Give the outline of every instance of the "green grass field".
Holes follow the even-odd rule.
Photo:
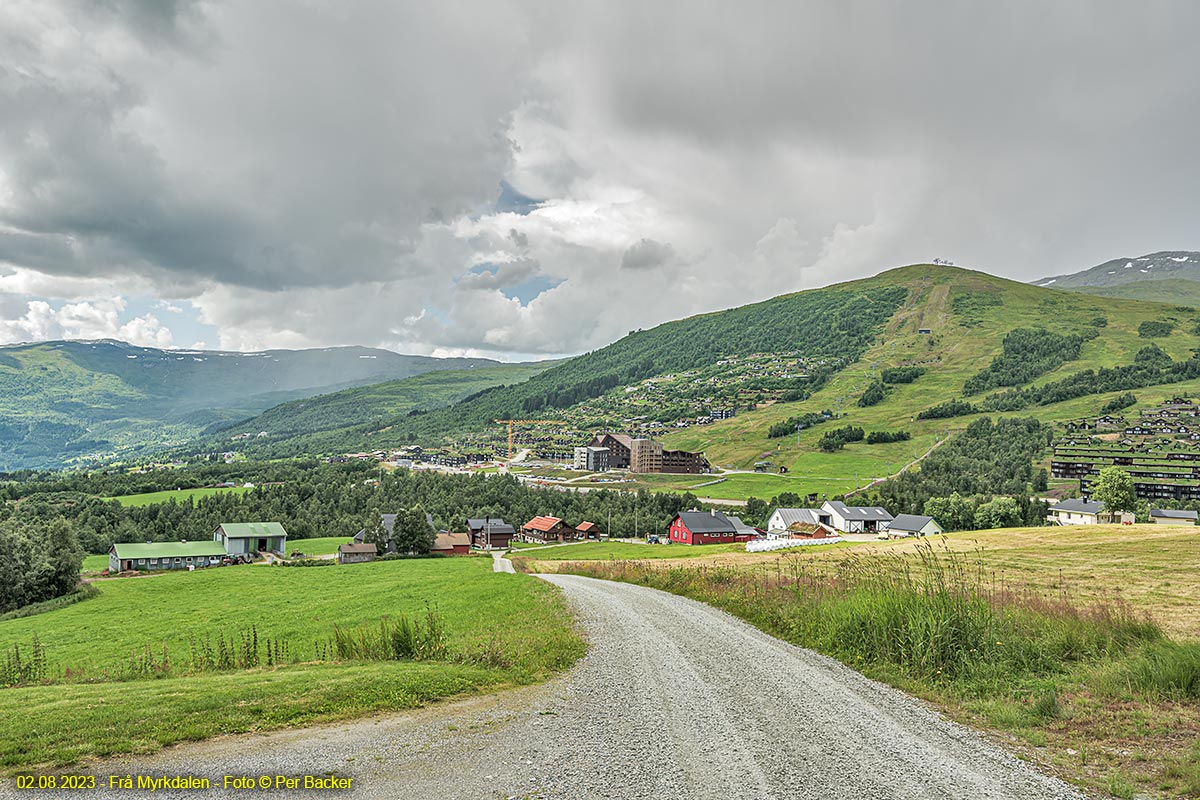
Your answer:
[[[142,507],[172,501],[183,503],[189,500],[194,501],[206,497],[225,492],[242,493],[249,491],[247,487],[231,487],[225,488],[206,487],[190,489],[171,490],[109,498],[103,498],[109,500],[114,500],[124,506],[133,507]]]
[[[336,553],[339,546],[350,541],[353,537],[322,537],[303,539],[289,539],[287,545],[288,554],[297,550],[308,556],[319,555],[325,555]]]
[[[408,708],[433,698],[536,681],[573,663],[585,650],[556,589],[528,576],[492,573],[490,559],[427,559],[320,568],[247,567],[218,569],[102,582],[100,597],[34,617],[0,622],[0,654],[17,645],[27,648],[35,632],[47,652],[48,677],[55,685],[0,690],[0,719],[5,720],[0,746],[0,769],[68,764],[82,758],[151,750],[178,741],[356,716],[386,709]],[[382,616],[423,616],[427,605],[436,609],[446,628],[449,657],[435,662],[315,662],[321,642],[328,643],[335,627],[377,626]],[[189,674],[193,638],[237,635],[255,625],[258,637],[288,642],[290,663],[272,668]],[[130,659],[148,653],[158,663],[165,647],[171,666],[160,679],[105,680],[125,676]]]

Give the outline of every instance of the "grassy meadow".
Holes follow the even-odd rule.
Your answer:
[[[745,552],[745,544],[674,545],[662,544],[642,544],[623,542],[590,542],[580,544],[540,549],[514,554],[513,558],[533,562],[550,561],[602,560],[679,559],[686,559],[721,554]]]
[[[37,616],[0,622],[0,659],[19,645],[27,657],[35,634],[44,649],[47,667],[41,684],[0,690],[0,769],[11,771],[40,765],[65,765],[83,759],[125,752],[145,752],[173,742],[343,718],[416,705],[440,697],[536,681],[573,663],[585,649],[555,588],[528,576],[493,573],[490,560],[462,558],[389,561],[342,567],[306,568],[262,567],[225,568],[101,582],[99,597]],[[445,649],[433,660],[366,660],[337,657],[335,626],[352,641],[378,632],[382,618],[422,620],[432,608],[444,635]],[[251,637],[266,654],[255,668],[221,670],[197,665],[225,639],[230,649],[241,653]]]
[[[245,487],[204,487],[191,489],[171,490],[106,498],[106,500],[114,500],[124,506],[131,507],[143,507],[171,501],[179,502],[196,501],[209,496],[227,492],[240,494],[251,490]]]
[[[1193,612],[1200,597],[1200,532],[1193,527],[1115,525],[1017,529],[960,533],[932,539],[865,543],[846,549],[821,548],[758,554],[726,552],[689,560],[603,558],[526,563],[525,568],[570,572],[649,585],[716,605],[781,638],[831,655],[866,674],[929,700],[960,721],[991,731],[1018,751],[1093,792],[1124,797],[1192,797],[1200,794],[1200,617]]]

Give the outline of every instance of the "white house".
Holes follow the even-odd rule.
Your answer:
[[[791,525],[798,523],[813,525],[820,524],[821,511],[817,509],[799,508],[778,508],[773,511],[768,520],[767,525],[768,536],[773,539],[772,534],[785,533]]]
[[[881,507],[850,507],[840,501],[826,501],[821,508],[821,522],[827,522],[824,518],[828,517],[827,523],[837,530],[846,533],[854,533],[875,532],[886,529],[893,519],[892,515]]]
[[[887,528],[887,534],[894,537],[907,536],[925,536],[943,534],[944,530],[931,516],[902,514],[895,517],[889,524]]]
[[[1063,500],[1049,509],[1047,521],[1053,524],[1062,525],[1083,525],[1119,522],[1123,524],[1131,524],[1134,520],[1134,515],[1126,511],[1118,515],[1104,513],[1104,503],[1100,502],[1077,499]]]

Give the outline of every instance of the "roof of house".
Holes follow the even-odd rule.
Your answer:
[[[902,514],[896,516],[889,525],[889,530],[918,532],[922,530],[925,526],[934,521],[932,517],[923,515]]]
[[[377,546],[373,543],[344,543],[339,546],[338,552],[348,554],[377,554]]]
[[[706,512],[702,511],[687,511],[677,514],[684,525],[693,533],[705,534],[710,533],[736,533],[737,529],[725,514],[719,511]]]
[[[196,541],[190,542],[115,543],[111,549],[115,551],[118,558],[124,560],[128,559],[201,557],[210,556],[221,557],[226,555],[226,551],[220,543],[213,541]]]
[[[467,523],[468,528],[472,531],[481,531],[488,527],[492,533],[506,533],[511,534],[515,533],[515,529],[501,518],[468,518]]]
[[[1151,517],[1157,517],[1169,519],[1182,519],[1197,520],[1200,515],[1195,511],[1176,510],[1164,509],[1153,509],[1149,512]]]
[[[543,531],[548,531],[563,523],[562,519],[548,516],[537,516],[524,525],[523,529]]]
[[[788,528],[795,523],[816,524],[819,522],[819,510],[806,508],[778,508],[771,514],[773,518],[776,513],[780,516],[784,528]]]
[[[631,449],[633,438],[626,434],[605,433],[601,434],[598,434],[595,440],[603,442],[606,437],[610,437],[627,449]]]
[[[827,501],[825,505],[829,506],[835,512],[844,519],[855,521],[889,521],[893,519],[892,515],[881,507],[851,507],[840,501]]]
[[[1069,499],[1061,501],[1049,509],[1050,512],[1069,512],[1093,515],[1101,513],[1104,509],[1104,503],[1100,502],[1088,501],[1080,499]]]
[[[217,527],[229,538],[253,538],[286,537],[287,533],[280,522],[251,522],[249,523],[222,523]]]
[[[756,536],[758,533],[757,529],[746,524],[738,517],[733,515],[727,515],[727,518],[733,526],[737,535],[751,535]]]
[[[596,524],[592,522],[588,521],[584,521],[579,524],[576,528],[576,530],[582,532],[586,532],[596,528]]]
[[[464,532],[440,532],[436,535],[432,550],[451,550],[455,547],[469,547],[471,543],[469,534]]]

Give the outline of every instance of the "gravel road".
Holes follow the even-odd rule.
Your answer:
[[[172,748],[156,755],[95,765],[97,775],[139,773],[218,776],[338,772],[354,778],[353,789],[335,796],[363,798],[655,798],[687,800],[744,798],[865,799],[934,798],[1077,799],[1083,796],[897,691],[870,681],[829,659],[778,641],[714,608],[651,589],[567,575],[547,575],[572,601],[592,648],[571,673],[549,684],[363,721],[255,736],[239,736]],[[217,789],[207,792],[155,792],[156,797],[227,796]],[[101,790],[80,797],[127,797],[131,794]]]

